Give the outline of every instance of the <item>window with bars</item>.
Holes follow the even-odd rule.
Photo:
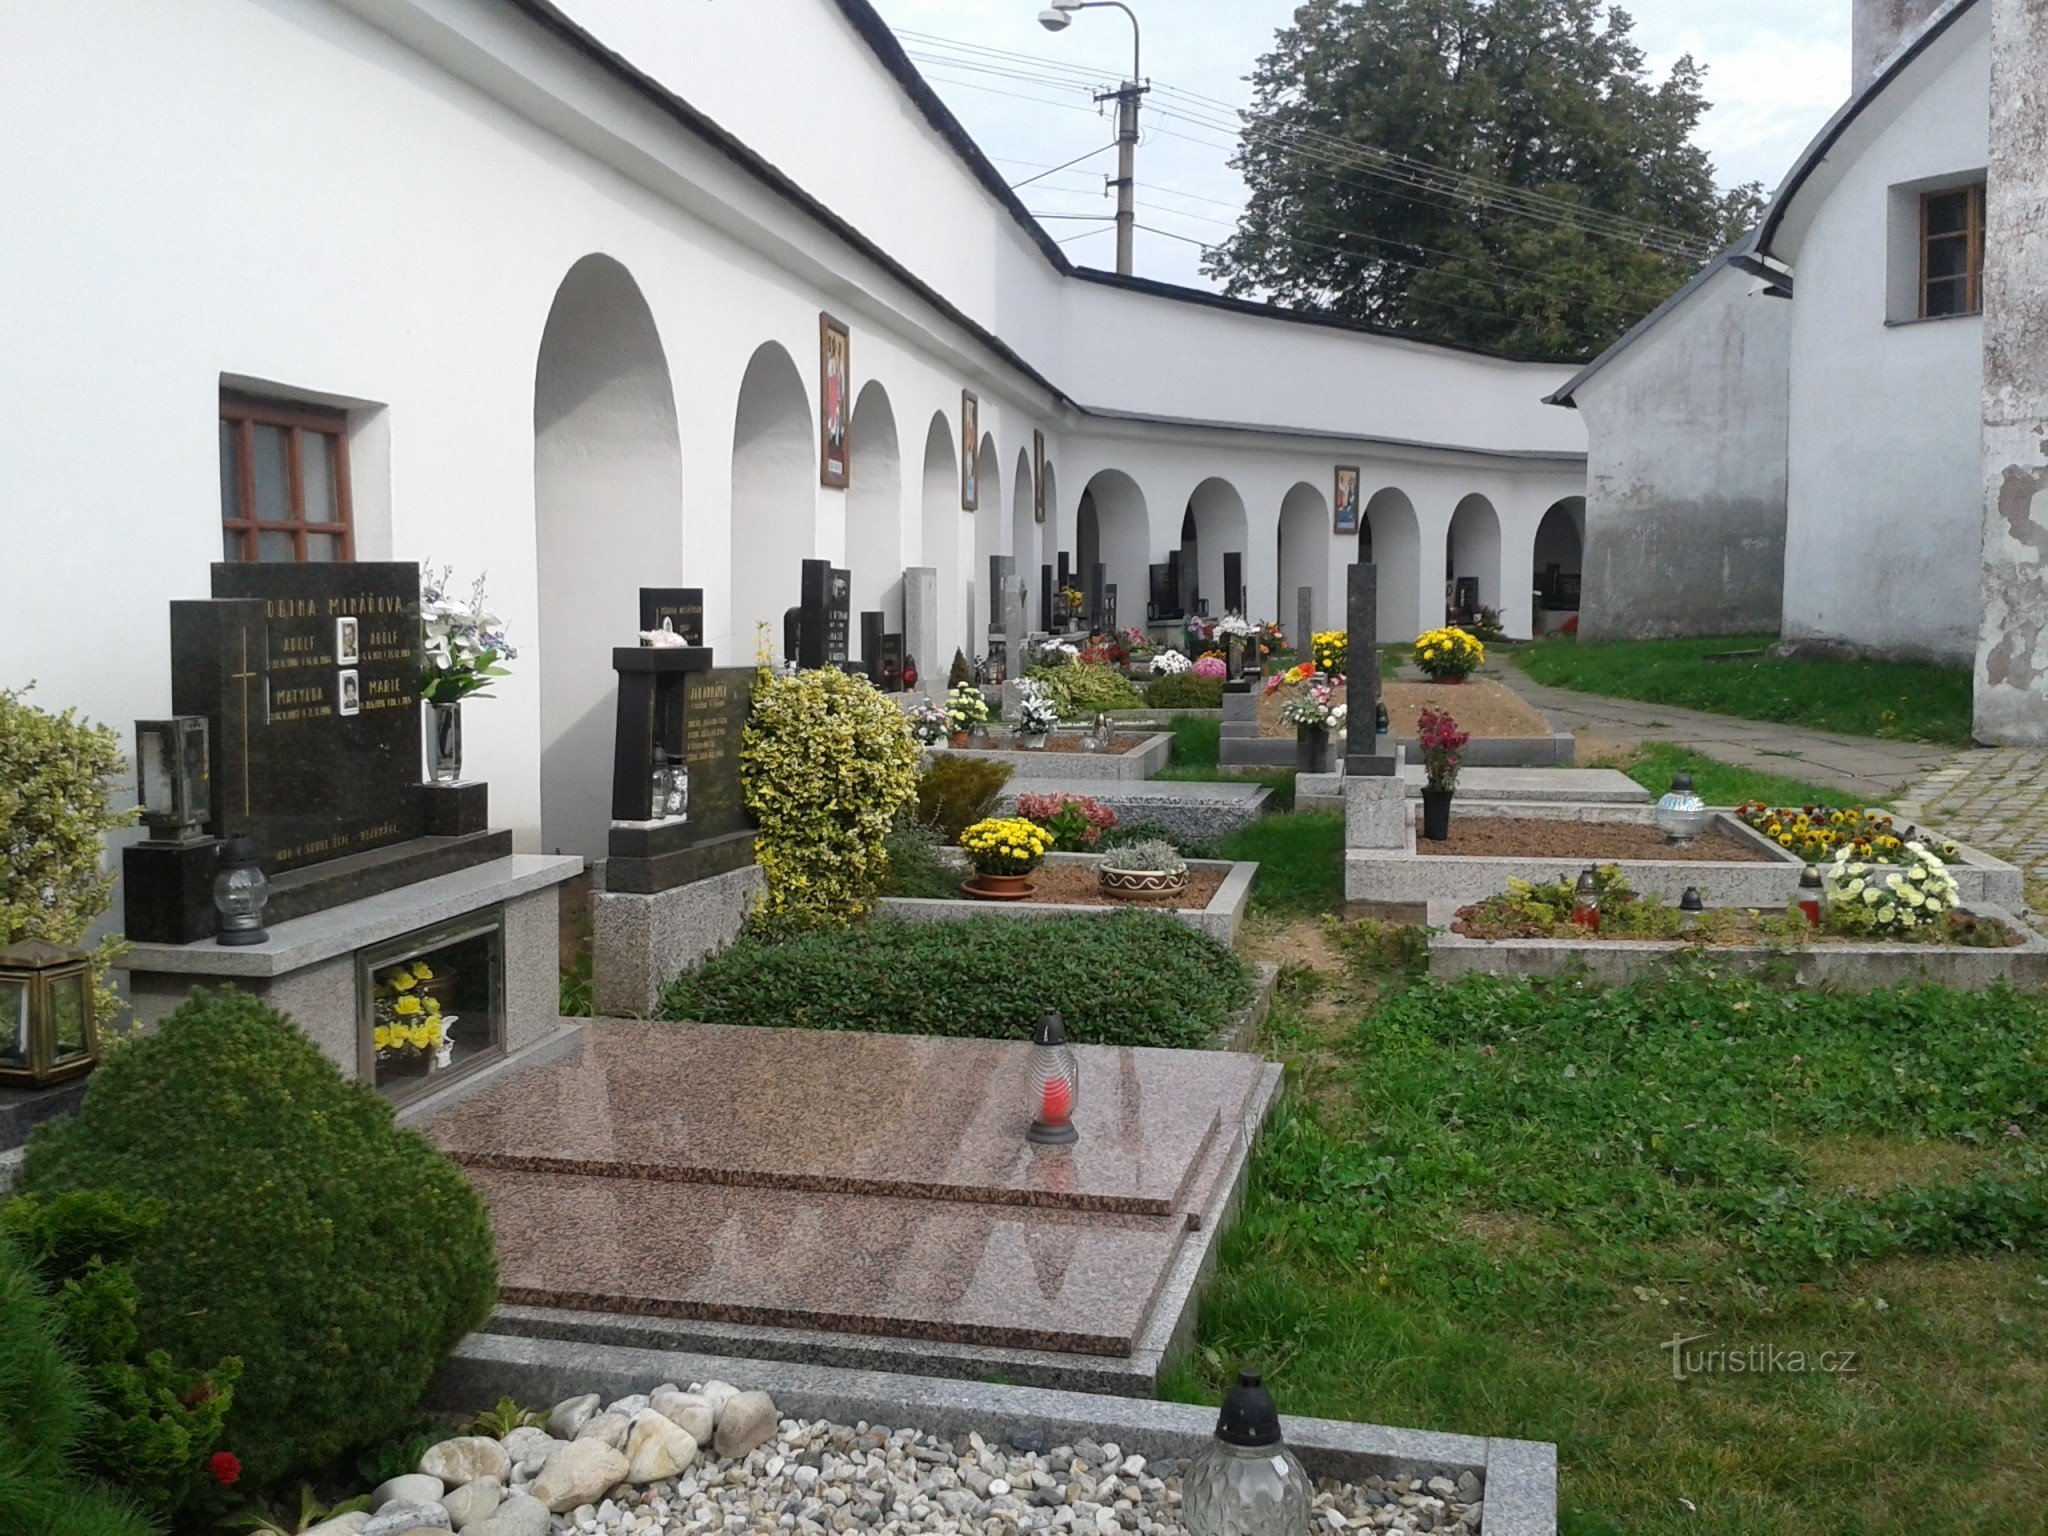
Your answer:
[[[1981,313],[1984,230],[1984,186],[1982,182],[1925,193],[1921,198],[1921,272],[1919,313],[1922,319]]]
[[[220,437],[223,558],[230,562],[350,561],[354,558],[347,452],[347,420],[342,413],[224,394],[220,406]]]

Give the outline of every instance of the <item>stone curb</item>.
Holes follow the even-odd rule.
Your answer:
[[[1108,1440],[1152,1458],[1192,1456],[1211,1439],[1216,1417],[1210,1407],[1028,1387],[984,1384],[819,1366],[518,1337],[473,1335],[459,1344],[429,1386],[427,1404],[443,1411],[473,1411],[506,1395],[526,1403],[550,1403],[588,1391],[610,1400],[668,1381],[726,1380],[769,1392],[782,1416],[914,1428],[950,1437],[976,1432],[1021,1448],[1038,1450],[1084,1438]],[[1483,1482],[1486,1536],[1556,1536],[1556,1451],[1552,1444],[1285,1416],[1282,1431],[1312,1476],[1356,1481],[1372,1475],[1409,1477],[1470,1471]]]
[[[912,897],[883,897],[878,903],[877,912],[897,920],[915,923],[956,922],[990,914],[1024,920],[1071,916],[1107,916],[1135,908],[1165,911],[1186,924],[1227,944],[1232,944],[1243,921],[1258,864],[1254,861],[1188,860],[1190,870],[1224,868],[1227,872],[1222,884],[1204,907],[1192,908],[1141,902],[1098,905],[1043,903],[1031,901],[999,902]],[[1096,862],[1098,854],[1048,854],[1047,862]]]

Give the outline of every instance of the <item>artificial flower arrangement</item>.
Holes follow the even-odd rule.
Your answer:
[[[1128,650],[1120,640],[1111,636],[1103,636],[1092,639],[1081,651],[1078,658],[1082,663],[1114,666],[1124,664],[1129,658]]]
[[[1086,601],[1085,593],[1080,589],[1070,586],[1063,586],[1058,588],[1055,595],[1058,601],[1064,604],[1069,613],[1079,613]]]
[[[1017,717],[1013,724],[1013,733],[1019,736],[1032,736],[1049,734],[1058,725],[1058,711],[1042,683],[1030,678],[1017,680],[1018,703]]]
[[[1341,673],[1348,663],[1348,630],[1329,630],[1313,633],[1310,645],[1311,657],[1316,668],[1324,672]]]
[[[1052,834],[1054,850],[1064,852],[1079,852],[1093,849],[1102,835],[1117,826],[1118,817],[1114,810],[1090,797],[1066,793],[1043,794],[1018,794],[1017,809],[1019,815],[1040,825]]]
[[[419,677],[419,696],[432,704],[452,704],[473,696],[489,696],[486,691],[495,680],[510,674],[499,662],[516,659],[518,652],[505,635],[501,619],[487,608],[483,575],[472,584],[467,601],[451,598],[453,567],[422,569],[421,614],[426,660]]]
[[[973,823],[962,833],[960,844],[974,869],[982,875],[1025,875],[1038,867],[1053,846],[1053,833],[1025,817],[994,817]]]
[[[979,688],[969,682],[954,686],[949,692],[943,709],[949,734],[962,734],[987,721],[990,716],[989,707]]]
[[[1227,613],[1215,622],[1209,638],[1249,640],[1257,636],[1261,630],[1258,624],[1237,613]]]
[[[1317,678],[1326,679],[1332,686],[1342,684],[1344,680],[1341,675],[1321,671],[1313,661],[1304,661],[1279,673],[1267,677],[1262,685],[1263,694],[1269,695],[1286,686],[1299,686]]]
[[[1158,648],[1144,629],[1134,626],[1127,626],[1122,630],[1120,638],[1130,659],[1139,660],[1151,658],[1157,653]]]
[[[1325,678],[1316,678],[1308,682],[1303,691],[1286,702],[1281,709],[1282,720],[1297,727],[1319,728],[1333,733],[1344,729],[1348,712],[1346,704],[1335,702],[1335,682]]]
[[[1818,806],[1774,808],[1753,800],[1736,807],[1737,814],[1745,823],[1808,863],[1826,861],[1845,848],[1857,860],[1888,864],[1906,863],[1906,848],[1915,841],[1926,843],[1944,859],[1955,859],[1961,851],[1951,840],[1936,844],[1918,837],[1918,829],[1909,827],[1904,834],[1897,832],[1891,816],[1866,808],[1843,809]]]
[[[920,745],[931,746],[944,739],[951,729],[951,718],[947,706],[928,698],[918,700],[907,712],[907,720],[913,737]]]
[[[378,1060],[401,1060],[438,1056],[447,1042],[447,1029],[457,1021],[454,1015],[443,1015],[440,1000],[423,989],[423,984],[434,980],[435,973],[424,959],[395,966],[383,973],[375,988],[373,1044]]]
[[[1485,659],[1484,645],[1475,637],[1461,629],[1440,628],[1420,634],[1414,643],[1414,659],[1419,669],[1434,680],[1463,679],[1478,668]]]
[[[1079,647],[1070,642],[1056,638],[1052,638],[1030,649],[1029,664],[1044,666],[1059,666],[1071,663],[1079,658]]]
[[[1287,649],[1287,640],[1282,626],[1276,621],[1261,621],[1258,626],[1258,631],[1262,655]]]
[[[1469,733],[1461,730],[1448,712],[1426,707],[1418,716],[1418,736],[1425,767],[1427,787],[1433,791],[1447,793],[1455,791],[1461,760],[1460,752],[1470,739]]]
[[[1228,677],[1227,664],[1222,656],[1211,653],[1206,653],[1192,664],[1192,670],[1195,676],[1223,679]]]
[[[1924,924],[1937,924],[1958,902],[1959,889],[1944,860],[1919,842],[1908,842],[1897,860],[1881,864],[1857,858],[1850,847],[1839,847],[1823,878],[1831,917],[1862,907],[1861,917],[1879,932],[1908,933]]]
[[[1193,664],[1187,655],[1180,651],[1171,649],[1164,649],[1156,652],[1152,658],[1152,670],[1155,675],[1164,676],[1172,676],[1188,671]]]

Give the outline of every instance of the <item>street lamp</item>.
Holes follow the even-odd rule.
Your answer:
[[[1113,92],[1096,97],[1098,101],[1114,99],[1118,104],[1117,146],[1119,151],[1118,175],[1114,183],[1117,191],[1117,274],[1128,277],[1132,273],[1135,211],[1135,151],[1138,139],[1138,114],[1141,96],[1149,90],[1142,82],[1140,25],[1134,12],[1120,0],[1053,0],[1050,8],[1041,10],[1037,19],[1048,31],[1059,32],[1070,26],[1075,12],[1092,8],[1114,8],[1123,11],[1133,26],[1133,66],[1130,79]]]

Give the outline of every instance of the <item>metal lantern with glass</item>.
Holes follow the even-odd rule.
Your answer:
[[[260,850],[252,839],[238,836],[223,843],[213,884],[213,899],[220,923],[216,943],[225,946],[249,946],[265,942],[268,937],[264,924],[264,911],[269,895],[269,882],[261,866]]]
[[[1658,801],[1655,808],[1655,823],[1664,834],[1668,843],[1675,845],[1692,841],[1706,829],[1710,819],[1710,814],[1701,797],[1695,792],[1691,775],[1684,771],[1674,775],[1670,788]]]
[[[1310,1483],[1301,1463],[1283,1442],[1277,1410],[1258,1373],[1244,1371],[1224,1397],[1213,1440],[1192,1459],[1183,1478],[1183,1519],[1190,1536],[1302,1536],[1310,1527]]]
[[[1701,894],[1697,887],[1687,887],[1683,892],[1679,905],[1680,931],[1691,931],[1696,927],[1705,910]]]
[[[1068,1041],[1062,1018],[1056,1011],[1047,1011],[1037,1024],[1030,1050],[1028,1077],[1032,1099],[1033,1118],[1026,1135],[1031,1142],[1043,1144],[1072,1144],[1079,1138],[1072,1119],[1078,1104],[1079,1072],[1077,1055]]]
[[[1590,866],[1581,872],[1575,884],[1571,920],[1574,924],[1597,933],[1600,927],[1600,894],[1596,871]]]
[[[1798,882],[1795,899],[1797,910],[1804,916],[1811,927],[1818,928],[1822,920],[1825,891],[1820,869],[1815,864],[1806,864],[1803,869]]]
[[[210,806],[207,723],[203,716],[177,716],[169,719],[136,721],[137,790],[142,819],[155,841],[187,843],[203,836]]]
[[[38,1087],[58,1083],[89,1071],[96,1063],[98,1051],[90,956],[85,952],[29,938],[0,948],[0,1083]]]

